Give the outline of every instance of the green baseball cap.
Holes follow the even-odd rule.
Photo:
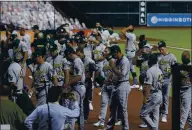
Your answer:
[[[51,51],[54,51],[58,49],[57,45],[55,44],[51,44],[49,47],[50,52]]]
[[[158,48],[165,47],[166,47],[166,43],[163,41],[159,41],[158,44]]]
[[[110,47],[110,52],[113,53],[117,52],[121,52],[121,50],[119,46],[115,45],[114,45]]]

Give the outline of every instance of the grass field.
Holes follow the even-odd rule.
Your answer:
[[[152,44],[157,44],[157,41],[160,40],[164,40],[166,42],[167,46],[170,46],[180,48],[191,49],[191,36],[192,38],[191,30],[189,29],[161,29],[152,29],[142,28],[139,28],[135,29],[135,31],[136,36],[138,36],[142,34],[145,34],[146,37],[151,39],[155,39],[157,40],[147,41]],[[183,51],[184,50],[169,48],[168,49],[169,52],[174,54],[176,57],[179,63],[181,63],[181,55]],[[125,42],[121,42],[120,45],[121,49],[125,54],[124,49],[125,48],[124,46]],[[139,77],[139,68],[136,67],[137,77]],[[117,33],[120,33],[120,30],[116,30]],[[170,93],[170,96],[172,96],[172,90]],[[133,77],[130,74],[131,78]]]
[[[146,37],[155,39],[160,40],[164,40],[167,44],[169,46],[177,47],[182,48],[191,49],[191,44],[192,38],[191,40],[192,34],[192,32],[190,28],[178,28],[176,29],[172,28],[168,29],[164,28],[136,28],[135,30],[135,34],[138,36],[145,33]],[[150,43],[156,44],[158,42],[150,41]],[[117,33],[120,33],[120,30],[116,30]]]

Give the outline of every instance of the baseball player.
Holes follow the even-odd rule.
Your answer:
[[[69,65],[71,64],[64,58],[63,57],[63,56],[58,54],[58,48],[56,44],[51,45],[49,48],[50,53],[51,51],[51,57],[49,57],[45,60],[53,66],[53,70],[56,71],[57,74],[58,86],[62,87],[64,83],[65,71],[65,69],[64,69],[67,63]]]
[[[14,57],[13,58],[18,61],[19,59],[20,63],[19,64],[21,65],[22,71],[22,76],[24,77],[26,74],[26,61],[28,58],[28,48],[26,43],[20,40],[16,31],[13,31],[12,36],[11,34],[11,39],[12,43],[13,53]]]
[[[26,43],[28,48],[28,59],[27,57],[26,63],[32,73],[33,71],[32,61],[32,57],[31,42],[31,38],[29,34],[26,34],[25,29],[26,28],[22,27],[20,29],[20,37],[21,35],[20,40]]]
[[[17,104],[23,111],[26,115],[29,115],[34,109],[35,108],[32,102],[29,98],[27,94],[23,90],[24,84],[23,80],[22,69],[19,63],[20,61],[21,60],[14,59],[14,60],[10,65],[7,72],[8,75],[7,76],[9,85],[11,86],[12,91],[11,95],[14,102],[17,103]]]
[[[44,34],[39,30],[39,26],[38,25],[34,25],[32,28],[34,33],[34,40],[31,46],[35,48],[34,49],[35,51],[39,49],[47,47],[46,46],[46,42],[45,41]]]
[[[139,88],[139,86],[137,82],[137,77],[134,66],[132,63],[132,59],[135,57],[136,47],[135,43],[136,41],[136,35],[132,32],[134,31],[134,27],[131,25],[129,26],[121,31],[121,32],[125,37],[126,35],[127,42],[125,44],[125,49],[126,55],[129,60],[130,64],[130,70],[132,74],[134,86],[133,84],[132,88]]]
[[[180,72],[181,76],[181,86],[180,90],[181,106],[181,112],[180,129],[183,130],[184,130],[185,124],[186,124],[187,118],[191,118],[191,92],[192,90],[191,86],[192,88],[191,79],[191,73],[186,71],[182,71]],[[190,53],[188,51],[184,51],[182,54],[182,63],[186,65],[191,65],[190,58]],[[190,121],[189,124],[192,130],[192,124],[191,119],[187,119]]]
[[[117,108],[117,106],[120,112],[121,110],[122,114],[121,118],[122,122],[122,130],[127,130],[129,129],[128,118],[127,105],[129,92],[131,91],[130,85],[128,80],[129,78],[129,71],[130,65],[128,60],[121,52],[121,50],[119,46],[113,45],[110,49],[112,56],[115,60],[115,63],[114,60],[109,60],[109,66],[110,66],[112,71],[116,77],[117,78],[113,79],[114,87],[115,85],[113,92],[112,92],[110,108],[111,108],[111,117],[107,124],[107,130],[113,130],[114,128],[116,118],[116,114]]]
[[[78,48],[79,48],[83,49],[85,56],[92,58],[92,54],[93,46],[91,43],[88,43],[88,39],[84,36],[84,32],[82,31],[81,31],[76,34],[80,36],[80,39],[78,41]]]
[[[146,73],[146,76],[144,80],[144,84],[143,91],[144,97],[143,104],[140,115],[141,119],[147,124],[150,129],[151,130],[158,130],[159,124],[159,113],[160,105],[162,102],[162,93],[161,89],[162,89],[163,78],[163,74],[161,70],[159,68],[157,64],[158,58],[156,54],[150,54],[148,62],[149,68]],[[151,112],[152,114],[152,119],[151,116]]]
[[[34,87],[36,91],[37,101],[37,106],[39,106],[45,104],[46,104],[46,99],[47,93],[49,88],[52,87],[52,83],[54,86],[58,86],[58,84],[57,75],[55,70],[53,70],[53,66],[49,63],[44,61],[45,49],[41,50],[40,52],[40,50],[36,52],[33,54],[36,61],[37,65],[34,69],[34,74],[33,76],[34,80],[33,87]]]
[[[107,45],[109,46],[118,45],[118,43],[120,39],[119,34],[113,32],[113,28],[109,28],[108,30],[110,34],[110,36],[108,38],[108,44]]]
[[[140,74],[139,78],[140,86],[140,90],[143,90],[144,80],[146,76],[146,73],[149,68],[148,63],[148,59],[152,51],[152,47],[148,44],[147,44],[141,48],[140,49],[136,54],[135,58],[133,60],[133,64],[140,68]],[[143,121],[142,124],[138,127],[142,128],[146,128],[147,126]],[[143,95],[144,97],[144,94]]]
[[[96,76],[97,77],[102,76],[103,78],[103,70],[102,72],[103,66],[103,59],[104,61],[103,56],[104,49],[107,47],[101,43],[101,36],[99,33],[96,35],[96,39],[94,40],[89,40],[94,43],[93,52],[93,58],[96,64],[97,69]]]
[[[96,69],[95,62],[89,57],[85,56],[84,51],[83,49],[79,48],[76,50],[76,54],[80,57],[84,64],[85,70],[86,79],[85,82],[86,92],[84,102],[84,115],[85,123],[88,119],[89,114],[89,110],[93,110],[92,100],[93,96],[93,92],[94,88],[93,84],[95,77],[95,73]]]
[[[109,102],[110,102],[111,95],[114,87],[115,87],[112,82],[112,81],[114,77],[113,73],[110,66],[109,65],[109,60],[114,60],[110,54],[110,49],[111,48],[107,47],[104,52],[104,56],[106,59],[104,61],[104,65],[103,70],[105,78],[104,85],[102,86],[101,95],[101,105],[99,117],[99,121],[98,122],[93,124],[95,127],[104,127],[105,120],[107,111],[108,103]],[[117,123],[114,124],[117,125]]]
[[[164,77],[164,83],[162,87],[163,100],[161,110],[162,122],[167,122],[168,109],[169,103],[169,96],[171,85],[171,66],[175,64],[177,61],[176,57],[173,54],[169,53],[166,47],[166,43],[163,41],[159,41],[158,44],[158,48],[161,54],[160,55],[158,59],[158,63],[160,68],[163,73]]]
[[[71,88],[70,87],[66,88],[62,88],[62,92],[63,92],[61,100],[62,107],[63,106],[65,107],[73,110],[76,106],[75,102],[77,101],[76,97],[74,92],[71,92]],[[64,129],[75,130],[75,126],[76,118],[71,117],[67,117],[64,124],[65,124]]]
[[[101,35],[102,41],[102,42],[104,45],[108,45],[107,44],[108,39],[110,35],[109,31],[110,32],[107,28],[103,27],[99,22],[95,24],[97,25],[96,26],[97,32]]]
[[[71,62],[72,68],[71,66],[72,70],[72,74],[69,79],[69,82],[66,84],[71,86],[72,86],[72,92],[73,90],[76,95],[80,106],[80,116],[78,120],[79,128],[79,130],[84,130],[84,121],[83,102],[85,95],[86,90],[84,85],[85,81],[85,70],[84,65],[81,59],[76,55],[74,50],[72,49],[74,48],[68,47],[67,47],[65,51],[65,55],[67,60]],[[65,84],[64,84],[65,87],[67,85]]]

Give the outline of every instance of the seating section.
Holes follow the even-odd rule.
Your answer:
[[[28,28],[26,29],[31,29],[33,25],[39,25],[39,28],[42,30],[51,29],[55,29],[61,25],[62,24],[69,23],[71,29],[86,29],[86,27],[85,23],[80,23],[78,19],[76,18],[69,18],[60,14],[65,14],[62,12],[58,12],[54,7],[51,2],[44,2],[28,1],[25,1],[21,2],[1,2],[1,17],[0,22],[5,24],[9,24],[11,23],[15,26],[22,27],[20,26]]]

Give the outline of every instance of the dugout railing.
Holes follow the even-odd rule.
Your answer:
[[[180,112],[181,108],[180,103],[180,88],[181,78],[180,71],[182,70],[190,72],[192,72],[192,66],[182,65],[174,65],[176,66],[172,66],[172,76],[173,80],[172,85],[172,130],[180,130]]]

